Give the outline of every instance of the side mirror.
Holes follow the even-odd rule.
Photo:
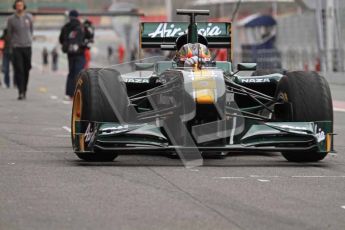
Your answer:
[[[239,63],[237,66],[237,70],[240,71],[255,71],[257,66],[257,64],[255,63]]]
[[[135,63],[135,70],[139,71],[142,70],[148,70],[153,69],[154,65],[154,63]]]

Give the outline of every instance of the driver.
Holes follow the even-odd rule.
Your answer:
[[[198,63],[199,62],[204,63],[211,60],[211,57],[210,52],[206,46],[202,44],[198,43],[188,43],[184,45],[183,45],[177,53],[175,59],[179,66],[182,66],[191,67]]]

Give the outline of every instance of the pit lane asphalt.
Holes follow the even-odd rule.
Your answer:
[[[273,229],[345,229],[345,113],[335,112],[336,149],[338,153],[329,155],[323,162],[310,164],[298,164],[286,162],[280,154],[231,154],[225,159],[205,159],[205,166],[192,169],[185,169],[179,160],[160,156],[121,156],[111,163],[86,163],[76,158],[72,151],[68,129],[70,121],[71,104],[62,100],[64,93],[65,77],[60,74],[43,73],[36,68],[32,72],[26,101],[16,101],[17,92],[13,89],[0,89],[0,229],[79,229],[158,229]],[[345,85],[331,85],[335,100],[345,101]]]

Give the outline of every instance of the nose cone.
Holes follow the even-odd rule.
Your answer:
[[[221,70],[207,69],[202,69],[197,71],[191,72],[189,74],[190,79],[186,81],[191,83],[191,93],[197,104],[213,104],[217,103],[219,97],[223,97],[225,93],[225,83],[223,77],[223,73]]]

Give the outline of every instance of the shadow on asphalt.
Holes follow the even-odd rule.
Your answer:
[[[204,162],[203,167],[247,167],[251,168],[270,167],[289,167],[294,168],[309,167],[326,168],[331,167],[329,163],[324,161],[313,163],[299,163],[289,162],[283,159],[280,153],[230,153],[226,157],[212,156],[204,157]],[[112,162],[88,162],[80,160],[68,160],[68,163],[74,166],[91,167],[184,167],[183,163],[178,158],[165,155],[149,155],[121,155]],[[246,158],[250,157],[250,159]]]

